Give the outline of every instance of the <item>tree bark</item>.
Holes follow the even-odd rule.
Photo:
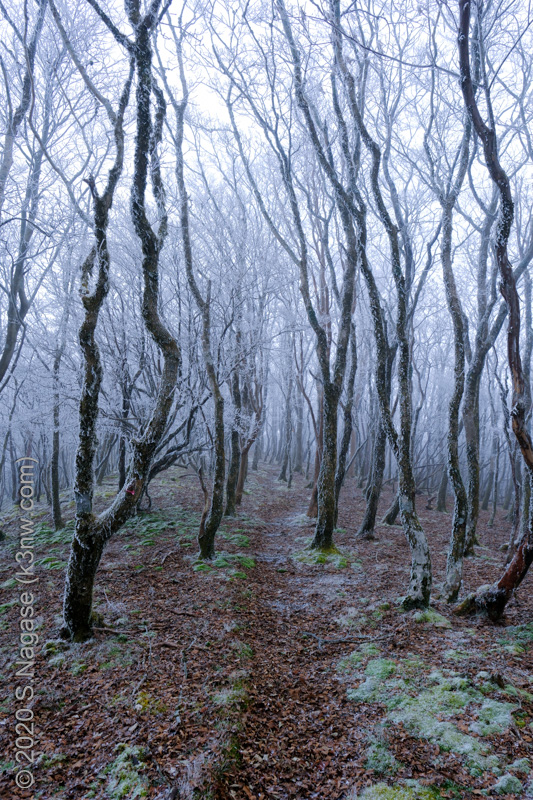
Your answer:
[[[241,399],[238,370],[235,367],[231,381],[231,385],[234,408],[234,419],[231,432],[231,451],[226,488],[226,501],[225,516],[235,516],[236,510],[236,489],[240,466],[241,457],[240,448],[240,425]]]

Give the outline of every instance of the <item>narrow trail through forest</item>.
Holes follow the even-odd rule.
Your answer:
[[[0,745],[6,755],[0,766],[0,796],[28,800],[133,800],[137,798],[199,800],[369,800],[499,797],[502,785],[509,799],[530,796],[528,777],[533,761],[533,603],[529,577],[498,627],[480,618],[457,619],[438,595],[444,572],[450,517],[420,508],[432,551],[435,581],[434,599],[429,613],[400,613],[398,603],[409,577],[409,553],[401,528],[378,525],[374,542],[354,539],[364,509],[363,493],[350,482],[344,492],[335,540],[338,550],[326,556],[309,550],[314,524],[304,514],[308,493],[302,476],[296,475],[291,489],[277,480],[274,467],[250,474],[241,510],[235,517],[225,517],[218,535],[214,562],[198,561],[196,539],[201,503],[195,475],[172,469],[154,485],[152,508],[128,523],[107,548],[97,576],[94,607],[99,616],[92,641],[70,646],[58,640],[63,579],[73,523],[55,534],[49,527],[46,507],[37,510],[38,605],[41,645],[35,666],[38,685],[33,705],[39,741],[34,794],[14,787],[11,718],[8,703],[0,706]],[[15,691],[17,609],[11,578],[17,520],[16,510],[4,520],[8,538],[0,566],[2,643],[0,651],[2,680],[8,697]],[[502,518],[489,530],[483,517],[480,528],[482,545],[465,567],[465,591],[493,580],[503,563],[509,524]],[[115,490],[112,477],[98,490],[101,505]],[[392,497],[384,495],[381,514]]]

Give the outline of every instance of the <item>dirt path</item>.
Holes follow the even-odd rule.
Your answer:
[[[252,539],[252,550],[258,566],[250,576],[250,604],[240,617],[254,656],[249,666],[248,705],[242,716],[237,761],[220,792],[220,798],[346,798],[394,773],[395,781],[417,780],[419,786],[441,787],[435,797],[474,797],[495,779],[491,776],[473,775],[460,754],[443,750],[429,738],[410,735],[403,725],[390,725],[380,703],[356,703],[348,699],[346,678],[338,667],[343,656],[359,652],[358,672],[348,676],[348,681],[364,682],[364,668],[381,660],[396,664],[419,660],[418,670],[427,673],[443,664],[443,655],[471,645],[472,622],[452,619],[443,603],[438,608],[449,616],[437,620],[437,626],[417,623],[414,615],[399,615],[392,606],[408,573],[407,551],[399,529],[387,529],[390,548],[379,542],[362,544],[355,553],[349,537],[340,533],[341,549],[349,563],[309,564],[304,549],[314,528],[303,516],[304,507],[273,517],[280,504],[262,501],[262,514],[271,521]],[[483,657],[481,647],[463,667],[466,675],[491,667],[491,674],[509,674],[509,658]],[[509,761],[515,761],[516,728],[513,735],[501,729],[498,745]],[[480,638],[492,641],[495,628],[480,622]],[[374,756],[379,748],[390,755],[391,771]],[[526,678],[520,683],[527,686],[527,671],[519,663],[517,672]],[[455,673],[456,662],[451,661],[448,672]],[[458,727],[467,730],[465,722],[458,719]],[[526,735],[525,750],[532,754]]]

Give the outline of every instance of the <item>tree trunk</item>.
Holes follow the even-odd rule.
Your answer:
[[[437,505],[436,510],[439,512],[447,512],[446,503],[448,481],[448,470],[446,465],[443,469],[439,485],[437,499]]]
[[[293,471],[300,474],[304,473],[303,472],[303,399],[300,392],[297,393],[296,408],[296,422],[295,441],[294,464]]]
[[[240,436],[239,432],[240,424],[241,398],[238,372],[236,368],[233,374],[231,383],[234,408],[234,419],[231,432],[231,453],[226,486],[226,501],[225,516],[235,516],[236,510],[236,488],[239,471],[241,457],[240,450]]]
[[[97,518],[92,511],[96,427],[102,370],[95,334],[99,314],[109,289],[109,254],[107,244],[107,229],[114,192],[122,171],[124,151],[123,121],[133,75],[131,71],[120,100],[118,114],[113,113],[110,102],[103,100],[113,125],[116,150],[115,161],[108,174],[107,186],[102,196],[98,194],[93,179],[88,179],[94,203],[94,245],[82,268],[82,297],[85,314],[80,330],[80,342],[84,359],[84,379],[80,404],[80,429],[76,463],[76,526],[68,564],[64,595],[62,636],[79,642],[91,635],[91,606],[95,573],[106,543],[134,512],[145,488],[155,450],[165,430],[172,404],[180,365],[181,355],[176,342],[159,317],[159,257],[168,229],[158,151],[165,117],[165,103],[159,88],[152,82],[151,49],[152,30],[157,20],[157,5],[137,20],[133,6],[128,7],[129,20],[135,34],[132,65],[137,71],[135,156],[131,203],[132,220],[142,248],[143,299],[142,304],[143,321],[163,357],[163,367],[155,406],[141,437],[134,443],[126,490],[118,493],[110,507]],[[146,188],[149,164],[153,192],[157,205],[159,220],[158,233],[153,231],[146,214]],[[157,107],[153,125],[151,117],[151,95],[155,96]],[[89,290],[89,282],[95,271],[97,276],[93,294]]]
[[[335,501],[335,475],[337,464],[337,424],[338,398],[330,387],[324,387],[324,426],[322,455],[317,485],[317,502],[318,508],[316,529],[312,544],[312,548],[323,550],[331,549],[333,545],[333,532],[336,524]]]
[[[356,537],[364,539],[375,539],[374,532],[379,501],[382,489],[385,465],[385,460],[387,436],[383,426],[379,424],[375,442],[371,476],[368,493],[366,498],[367,502],[363,520],[357,532]]]
[[[324,394],[322,386],[317,386],[318,402],[318,437],[316,443],[313,483],[310,499],[306,515],[311,518],[316,518],[318,514],[318,481],[320,472],[324,433]]]
[[[352,436],[353,424],[352,413],[353,415],[354,391],[354,387],[357,369],[357,352],[355,327],[352,323],[350,339],[351,357],[350,368],[347,380],[347,395],[343,415],[343,431],[339,453],[335,479],[335,526],[337,526],[340,494],[346,475],[346,462]]]
[[[290,374],[288,383],[285,413],[285,421],[284,425],[285,439],[282,462],[279,476],[278,477],[279,481],[287,482],[287,470],[289,466],[290,452],[292,441],[292,374]]]
[[[215,463],[212,496],[208,514],[203,526],[200,526],[198,538],[200,557],[204,559],[211,559],[215,556],[214,540],[222,518],[224,509],[223,499],[224,495],[225,461],[224,442],[224,400],[219,390],[215,395],[215,420],[214,453]]]
[[[57,387],[54,392],[53,425],[53,434],[51,464],[51,487],[52,513],[54,528],[56,531],[63,528],[63,522],[61,513],[59,475],[60,434],[60,418],[59,393]]]

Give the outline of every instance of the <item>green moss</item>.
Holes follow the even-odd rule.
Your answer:
[[[493,787],[493,791],[500,795],[509,794],[522,794],[522,784],[516,777],[508,773],[502,776]]]
[[[485,699],[478,712],[478,720],[470,725],[470,730],[483,736],[488,736],[497,733],[502,733],[510,727],[513,722],[512,713],[517,707],[508,703],[504,703],[489,699]]]
[[[522,773],[529,774],[530,770],[530,762],[528,758],[523,758],[515,760],[508,768],[509,772],[517,772]]]
[[[327,550],[322,550],[307,548],[305,550],[299,551],[292,555],[295,560],[308,565],[330,565],[337,569],[342,569],[346,568],[351,564],[355,564],[358,560],[353,558],[346,554],[341,553],[335,546]]]
[[[341,673],[350,672],[360,665],[364,658],[363,654],[359,651],[355,651],[350,654],[342,658],[338,661],[336,666],[336,670]]]
[[[146,712],[150,714],[159,714],[167,711],[167,706],[157,698],[145,691],[140,691],[137,696],[134,707],[137,711],[142,713]]]
[[[130,747],[122,743],[115,748],[119,753],[118,757],[102,772],[108,776],[106,791],[111,800],[132,800],[143,797],[149,797],[149,787],[147,779],[139,773],[144,769],[144,751],[138,747]]]
[[[245,687],[238,682],[234,686],[220,690],[212,695],[212,699],[215,704],[219,706],[232,707],[242,707],[246,704],[247,696]]]
[[[379,679],[381,682],[393,674],[396,670],[396,663],[386,658],[380,659],[379,658],[370,661],[365,670],[365,674]]]
[[[355,689],[347,689],[348,698],[358,702],[381,703],[388,707],[386,721],[402,725],[413,735],[436,744],[443,750],[460,754],[473,775],[479,775],[488,770],[496,774],[501,774],[498,756],[493,754],[489,744],[460,730],[454,720],[468,707],[475,707],[469,712],[476,711],[478,718],[471,726],[471,732],[486,736],[505,731],[512,723],[512,713],[516,708],[510,704],[487,699],[464,677],[451,672],[444,675],[438,670],[421,679],[425,687],[416,686],[409,672],[416,674],[416,660],[395,663],[387,659],[376,659],[368,663],[365,672],[365,680]]]
[[[238,562],[241,567],[245,569],[250,569],[255,567],[255,563],[254,559],[248,556],[243,555],[239,554],[235,554],[234,560]]]
[[[193,571],[198,572],[212,572],[213,568],[207,563],[203,561],[199,561],[193,565]]]
[[[244,534],[235,532],[233,533],[224,532],[220,532],[221,538],[225,539],[230,542],[240,547],[249,547],[250,543],[250,540],[248,536]]]
[[[383,743],[375,741],[369,745],[366,754],[365,768],[371,770],[380,775],[392,775],[396,773],[401,766],[393,755]]]
[[[506,629],[506,634],[517,640],[523,644],[527,644],[533,642],[533,621],[524,625],[512,626]]]
[[[243,572],[239,570],[233,570],[230,575],[230,579],[235,579],[239,580],[246,579],[248,576]]]
[[[428,623],[438,628],[452,628],[451,624],[447,618],[430,608],[415,613],[413,618],[416,623]]]
[[[67,756],[63,754],[55,753],[49,755],[44,752],[40,757],[37,762],[43,769],[48,769],[60,763],[64,762],[68,760]]]
[[[383,782],[370,787],[366,788],[360,796],[361,800],[435,800],[442,796],[438,790],[421,786],[415,782],[410,786],[397,785],[389,786]]]

